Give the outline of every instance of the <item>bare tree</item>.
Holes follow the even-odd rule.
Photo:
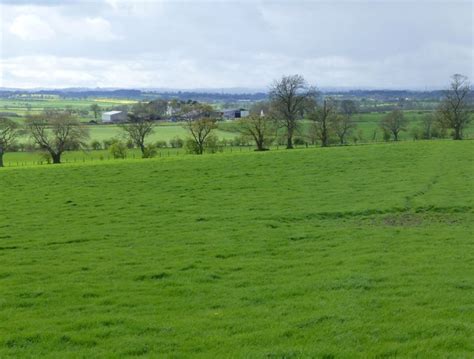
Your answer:
[[[285,76],[280,80],[274,82],[270,89],[269,95],[273,110],[278,117],[278,121],[281,127],[285,128],[287,140],[287,149],[293,148],[293,138],[294,134],[297,129],[299,120],[301,120],[305,114],[309,110],[314,106],[316,93],[315,89],[309,86],[302,76],[298,75]]]
[[[381,123],[380,121],[380,126],[385,133],[388,133],[393,135],[395,141],[399,141],[399,132],[407,130],[408,121],[401,110],[395,109],[382,118]],[[389,139],[390,135],[388,138]]]
[[[273,140],[276,134],[275,129],[274,122],[273,118],[269,115],[261,115],[251,114],[249,117],[243,118],[238,121],[239,126],[239,130],[243,136],[252,138],[255,142],[258,151],[264,151],[268,149],[267,147]]]
[[[184,127],[188,130],[191,136],[192,152],[199,155],[203,154],[208,140],[211,136],[213,130],[217,128],[216,120],[208,117],[205,117],[197,119],[187,119]]]
[[[354,130],[356,126],[351,117],[346,116],[342,114],[335,114],[332,119],[330,125],[332,130],[336,135],[339,139],[339,143],[343,146],[346,142],[346,138],[351,135],[352,131]]]
[[[120,126],[130,140],[141,150],[142,156],[144,158],[148,157],[145,144],[146,137],[153,133],[154,129],[154,122],[148,118],[140,115],[129,114],[129,122],[121,125]]]
[[[442,126],[437,117],[434,113],[431,112],[424,115],[421,119],[421,128],[414,128],[414,135],[422,139],[442,138],[446,137],[447,133],[447,129]]]
[[[452,81],[449,90],[445,91],[445,97],[438,108],[439,121],[444,128],[453,129],[453,140],[461,140],[463,136],[463,131],[470,121],[471,121],[468,103],[468,97],[471,89],[469,81],[467,77],[459,74],[452,75]]]
[[[352,118],[352,117],[357,111],[357,106],[355,102],[351,100],[342,100],[339,105],[339,109],[340,113],[334,116],[331,122],[331,126],[333,131],[338,136],[341,146],[346,142],[346,138],[351,135],[352,131],[356,128],[356,125]]]
[[[0,167],[4,167],[3,158],[4,154],[7,150],[11,149],[15,142],[19,134],[19,127],[17,123],[7,118],[0,118]]]
[[[64,112],[51,112],[47,114],[44,113],[39,115],[29,116],[26,121],[26,127],[35,143],[42,149],[48,152],[51,156],[53,163],[57,164],[61,163],[61,156],[64,151],[74,149],[80,148],[86,145],[85,141],[89,136],[88,129],[83,125],[71,114]]]
[[[187,129],[191,137],[188,141],[188,150],[196,154],[203,154],[207,144],[207,142],[213,139],[212,132],[217,128],[216,119],[212,117],[214,111],[211,105],[196,103],[192,103],[181,106],[181,116],[185,122],[184,128]]]
[[[310,114],[309,118],[312,122],[313,130],[321,142],[321,147],[328,147],[330,138],[330,133],[332,129],[332,123],[337,113],[337,107],[335,101],[331,98],[325,98],[323,102],[322,106],[318,106],[315,111]]]

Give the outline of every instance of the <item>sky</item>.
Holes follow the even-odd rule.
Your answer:
[[[352,1],[242,0],[238,1],[102,0],[0,0],[0,87],[25,88],[107,87],[120,88],[219,89],[231,88],[264,89],[283,75],[302,74],[310,84],[319,88],[431,89],[446,88],[453,73],[460,73],[473,78],[474,50],[474,1],[390,1],[380,0]]]

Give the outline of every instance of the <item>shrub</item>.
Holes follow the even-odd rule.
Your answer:
[[[169,141],[170,146],[173,148],[182,148],[184,145],[184,140],[178,137],[175,137]]]
[[[234,146],[244,146],[248,145],[248,141],[249,142],[247,137],[240,135],[242,136],[236,136],[232,141],[231,139],[231,144]]]
[[[102,145],[100,141],[96,140],[95,140],[93,141],[92,141],[90,146],[92,150],[100,150],[102,149]]]
[[[410,132],[412,136],[413,140],[417,140],[421,139],[425,137],[423,133],[423,130],[417,127],[414,127]]]
[[[185,147],[186,153],[193,154],[199,154],[199,149],[197,144],[193,139],[189,138],[187,138],[185,142]]]
[[[433,128],[431,133],[431,137],[434,138],[445,138],[448,136],[447,129],[443,127],[438,124],[436,124]]]
[[[204,152],[209,153],[223,152],[223,147],[219,145],[219,141],[216,135],[209,135],[206,140],[204,144]],[[199,149],[198,145],[194,139],[190,138],[188,138],[185,143],[185,148],[187,153],[194,154],[199,154]]]
[[[127,155],[127,147],[125,143],[119,141],[112,143],[109,148],[109,150],[114,159],[125,159]]]
[[[167,146],[167,142],[162,140],[157,141],[155,143],[155,147],[158,148],[166,148]]]
[[[295,137],[293,141],[293,144],[296,145],[304,145],[306,142],[303,138],[299,137]]]
[[[107,140],[103,140],[103,149],[109,149],[110,146],[118,140],[114,139],[109,139]]]
[[[151,158],[156,156],[157,154],[157,147],[151,144],[145,146],[144,151],[142,155],[143,158]]]
[[[47,164],[51,164],[52,163],[52,159],[50,153],[48,152],[42,152],[40,156],[42,160],[46,162]]]
[[[223,148],[219,144],[219,140],[217,136],[213,135],[209,135],[205,143],[205,152],[211,153],[222,152]]]

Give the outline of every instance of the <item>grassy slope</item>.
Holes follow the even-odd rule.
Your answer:
[[[165,355],[215,357],[387,356],[468,357],[473,353],[474,277],[472,162],[473,142],[424,142],[256,153],[229,154],[109,163],[98,165],[66,165],[0,170],[2,214],[0,226],[0,356],[93,357],[139,355]]]

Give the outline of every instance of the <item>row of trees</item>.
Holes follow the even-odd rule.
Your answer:
[[[340,143],[344,143],[345,139],[355,126],[351,116],[356,112],[357,108],[352,101],[342,101],[339,106],[333,98],[326,98],[318,102],[318,94],[314,87],[310,87],[301,75],[284,76],[281,80],[273,83],[270,92],[270,116],[267,121],[274,121],[278,127],[285,129],[287,138],[287,149],[293,148],[293,138],[299,126],[300,120],[306,118],[311,121],[315,133],[321,142],[321,146],[328,146],[331,131],[339,137]],[[468,103],[469,94],[471,89],[468,78],[459,74],[454,74],[450,87],[444,94],[444,98],[440,103],[435,115],[436,124],[442,128],[452,130],[453,139],[461,140],[463,136],[463,131],[470,122],[472,113],[472,104]],[[380,124],[385,133],[392,134],[395,140],[399,140],[399,132],[406,130],[407,120],[401,110],[395,110],[384,117]]]
[[[257,150],[264,151],[283,130],[287,149],[294,148],[294,138],[301,130],[302,119],[308,119],[310,124],[309,132],[313,142],[317,138],[323,147],[331,145],[331,138],[337,137],[339,144],[345,144],[348,137],[356,127],[353,116],[357,111],[357,105],[351,100],[337,101],[331,97],[324,98],[299,75],[285,76],[272,84],[269,94],[269,101],[258,102],[252,109],[249,117],[239,120],[236,129],[244,136],[253,140]],[[14,145],[16,138],[26,131],[37,146],[49,154],[53,163],[60,163],[63,151],[83,148],[89,136],[88,129],[72,114],[68,112],[49,111],[39,115],[29,115],[23,128],[8,118],[0,118],[0,167],[3,166],[3,153]],[[435,114],[424,118],[420,138],[430,138],[436,129],[451,129],[454,140],[462,139],[463,131],[471,120],[471,109],[468,100],[470,85],[467,77],[457,74],[452,77],[452,82]],[[214,111],[210,105],[190,101],[180,104],[180,115],[189,134],[189,138],[185,144],[188,151],[197,154],[202,154],[206,148],[215,146],[217,138],[213,133],[217,126],[217,119],[213,117]],[[154,131],[154,119],[153,110],[149,105],[139,104],[129,116],[129,122],[120,126],[129,141],[140,149],[144,158],[153,156],[156,151],[151,145],[146,146],[146,140]],[[407,130],[407,120],[401,110],[394,110],[383,118],[380,125],[384,132],[384,137],[393,137],[396,142],[401,131]]]

